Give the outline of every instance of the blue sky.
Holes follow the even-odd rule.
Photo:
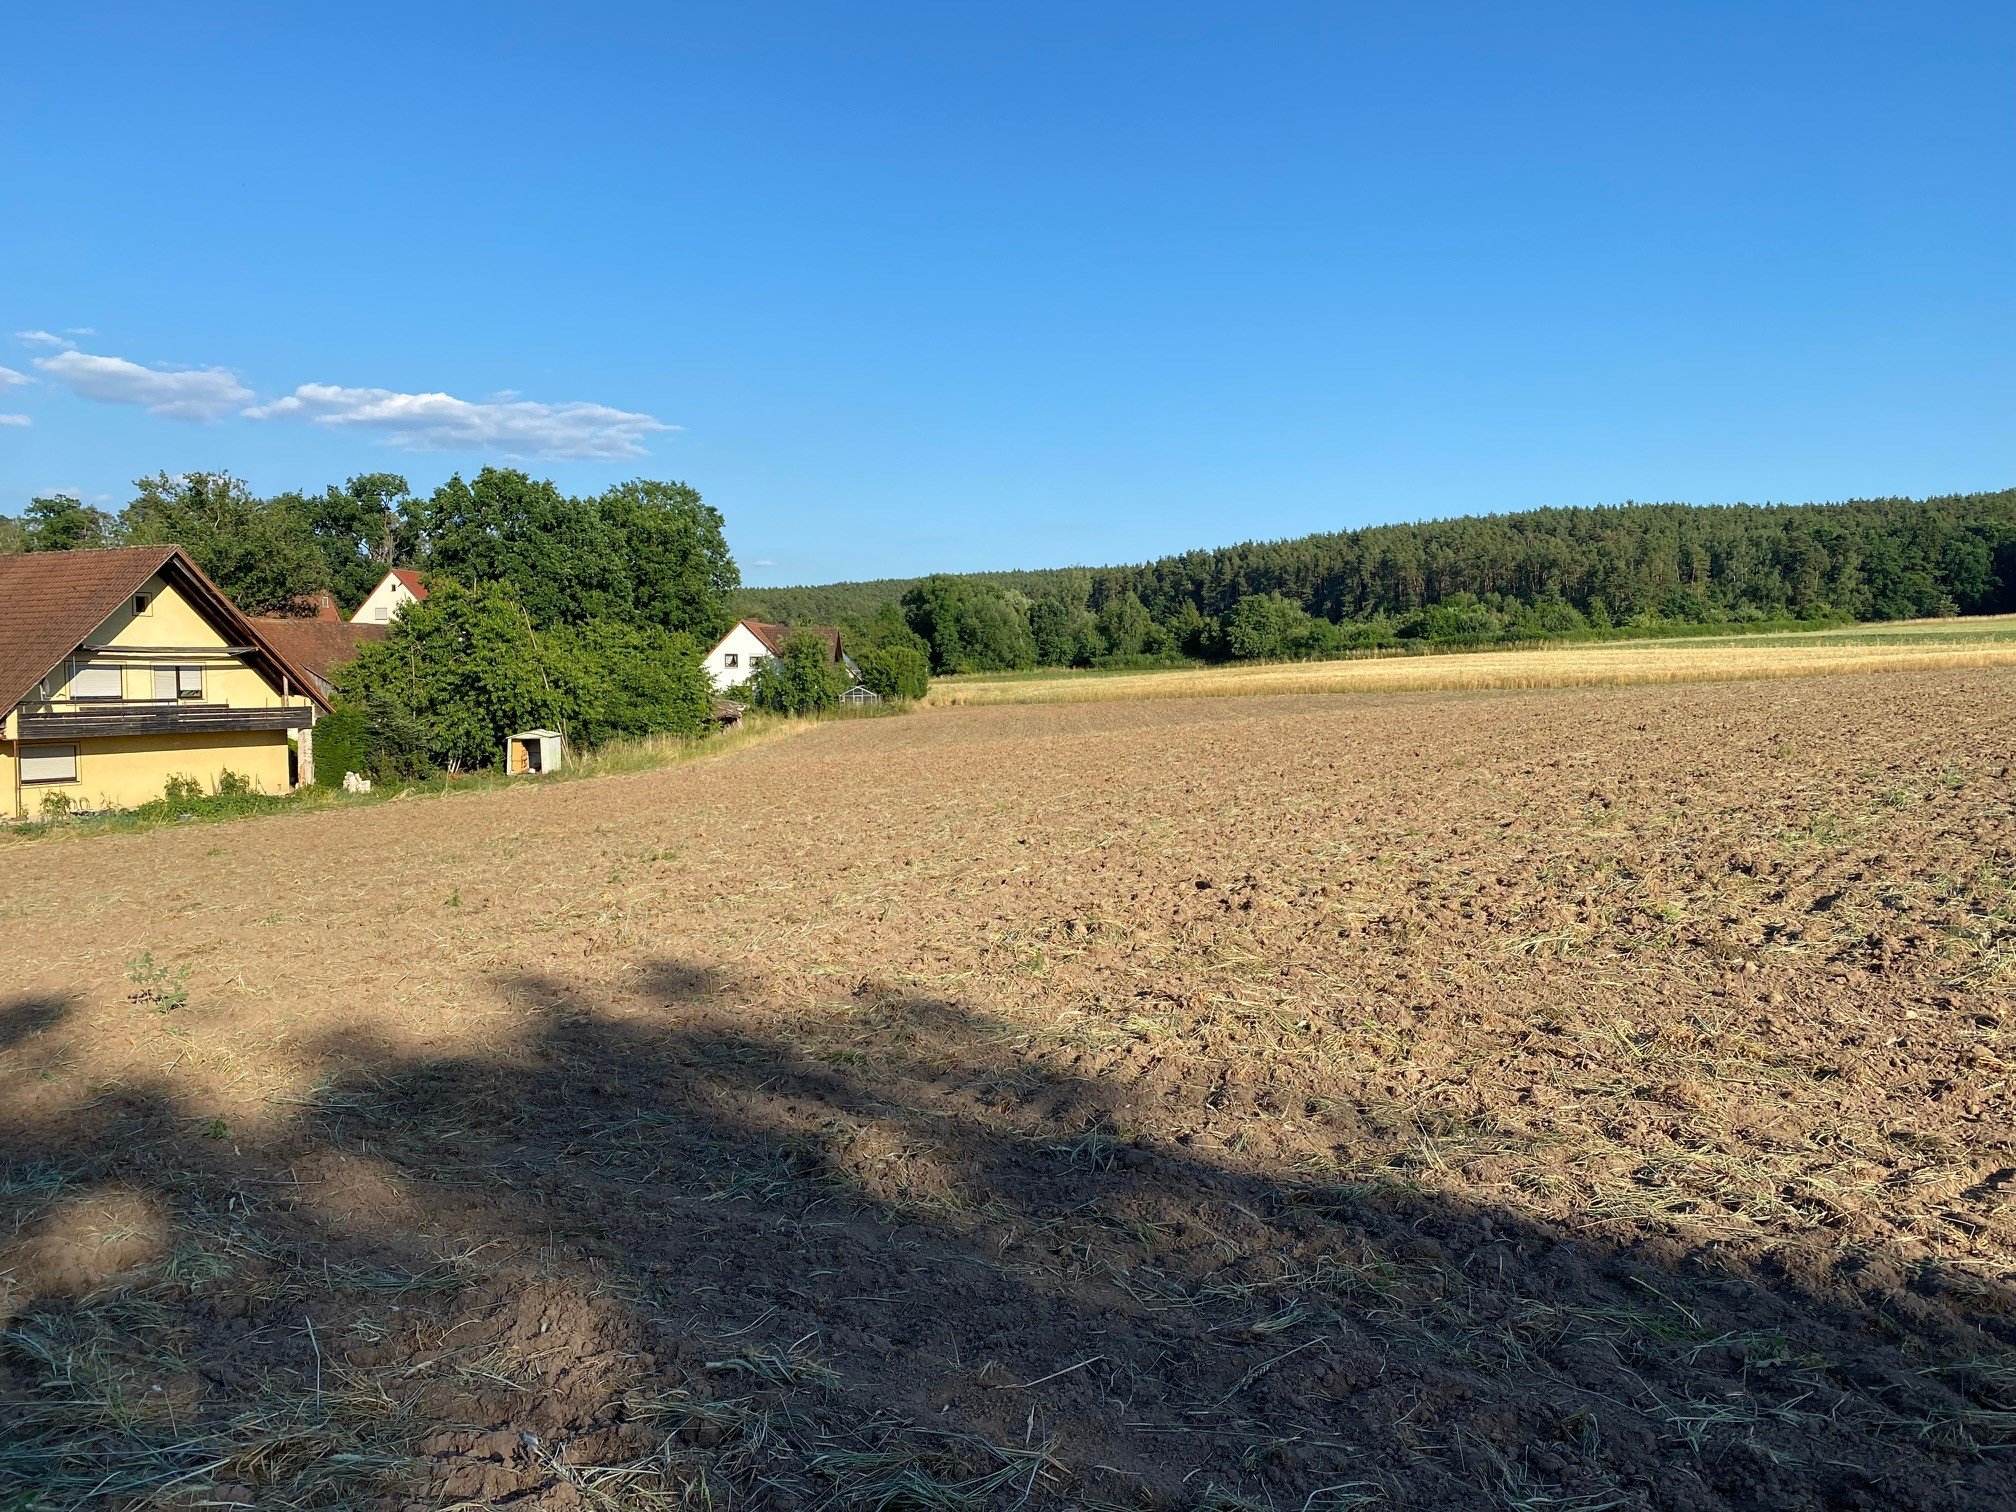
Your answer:
[[[0,368],[0,513],[53,489],[121,505],[141,473],[225,468],[267,492],[389,467],[421,486],[507,458],[581,492],[633,475],[684,478],[724,511],[747,580],[762,583],[1135,559],[1187,547],[1434,515],[1635,499],[1796,501],[2016,484],[2016,7],[1980,4],[1196,5],[73,5],[16,8],[0,58]]]

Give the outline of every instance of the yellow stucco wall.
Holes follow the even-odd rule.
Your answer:
[[[156,578],[141,591],[151,599],[146,612],[136,615],[130,599],[86,639],[86,644],[125,651],[201,649],[198,657],[163,656],[163,664],[192,661],[203,668],[203,702],[241,708],[262,708],[305,703],[302,697],[283,698],[258,672],[227,653],[227,643],[177,591]],[[146,700],[153,698],[153,662],[121,659],[125,699]],[[51,676],[50,695],[61,698],[73,665],[67,663]]]
[[[170,776],[190,776],[207,791],[214,790],[226,771],[248,778],[259,791],[277,794],[289,791],[289,749],[286,731],[265,732],[213,732],[197,736],[165,735],[88,739],[60,742],[77,748],[77,781],[69,783],[34,783],[22,787],[23,817],[40,818],[44,799],[52,793],[63,793],[77,809],[131,808],[162,795]],[[13,790],[13,772],[5,773],[9,795]]]
[[[280,794],[289,790],[288,734],[284,731],[204,731],[179,734],[83,738],[48,743],[77,747],[77,776],[75,782],[18,784],[13,743],[19,721],[10,713],[1,732],[10,744],[0,748],[0,812],[38,818],[44,798],[60,792],[79,809],[135,806],[161,795],[170,776],[190,776],[209,791],[227,771],[246,777],[261,791]],[[136,614],[131,599],[85,640],[86,645],[144,654],[117,658],[125,700],[153,700],[156,665],[199,666],[202,670],[201,703],[247,709],[309,705],[305,695],[282,696],[259,672],[229,653],[228,644],[175,588],[155,579],[142,590],[150,599],[146,612]],[[60,701],[67,696],[79,657],[67,661],[46,678],[42,694]],[[157,659],[144,655],[152,649],[164,653]]]

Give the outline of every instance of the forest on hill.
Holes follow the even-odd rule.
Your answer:
[[[1989,493],[1791,505],[1632,504],[1530,511],[1379,526],[1189,552],[1135,565],[960,574],[788,588],[742,588],[736,598],[740,613],[788,623],[848,623],[875,640],[900,620],[929,644],[935,671],[987,670],[1044,664],[1118,665],[1184,657],[1317,656],[1412,641],[1481,642],[1579,633],[1802,620],[1883,620],[2016,610],[2016,489]]]

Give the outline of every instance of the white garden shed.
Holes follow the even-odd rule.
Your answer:
[[[506,749],[506,775],[538,774],[556,771],[562,766],[564,758],[564,741],[560,732],[540,729],[518,733],[508,737]]]

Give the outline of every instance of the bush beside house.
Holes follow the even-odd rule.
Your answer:
[[[794,715],[814,714],[834,709],[850,685],[846,671],[834,661],[831,644],[822,636],[800,632],[785,639],[777,656],[762,661],[746,685],[749,704],[763,711]]]
[[[692,640],[654,625],[597,621],[540,631],[510,588],[496,583],[470,587],[437,578],[427,599],[405,606],[384,643],[368,646],[337,677],[337,709],[318,731],[324,753],[317,769],[337,783],[347,769],[382,778],[416,777],[435,770],[464,771],[498,764],[508,735],[546,726],[562,730],[578,745],[591,746],[621,736],[667,733],[697,738],[709,730],[713,697]]]
[[[863,650],[855,659],[863,685],[885,699],[919,700],[929,692],[930,666],[926,654],[908,645],[889,645]]]

